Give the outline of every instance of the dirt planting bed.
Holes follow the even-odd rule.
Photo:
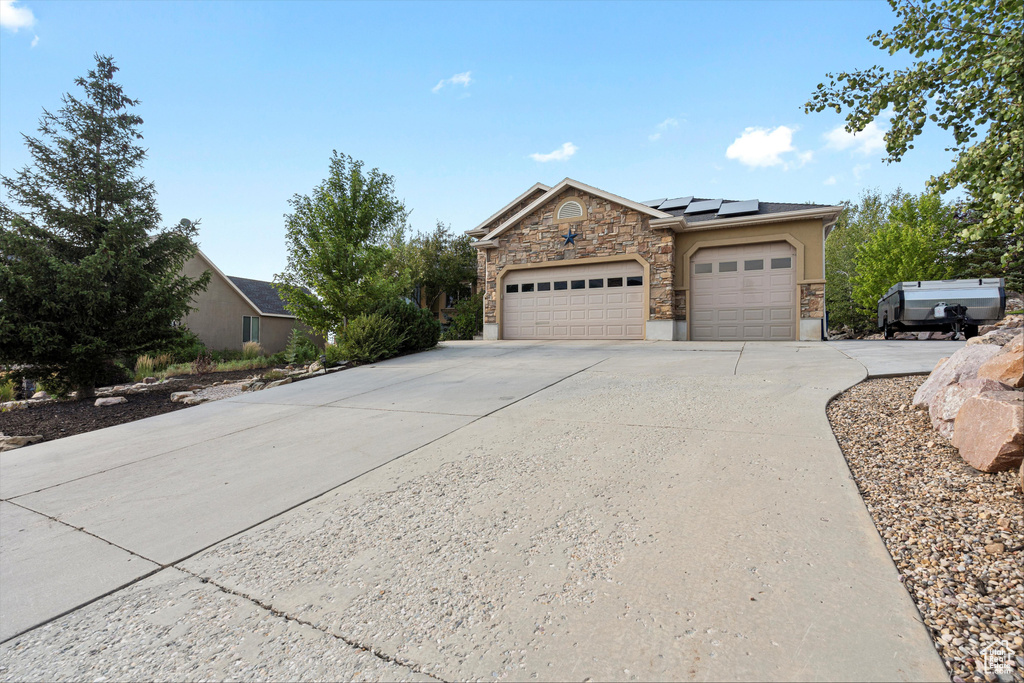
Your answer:
[[[948,441],[931,429],[927,412],[911,409],[911,399],[924,376],[869,380],[849,390],[829,404],[827,415],[875,524],[899,570],[901,580],[915,602],[953,681],[1024,681],[1024,496],[1019,489],[1017,470],[985,475],[966,465]],[[1010,643],[1009,672],[999,675],[985,668],[985,652],[1002,646],[997,641]]]
[[[263,370],[246,370],[206,374],[201,376],[190,375],[180,376],[165,384],[158,385],[141,393],[129,395],[123,391],[112,395],[125,395],[127,403],[110,406],[96,407],[92,399],[80,401],[64,400],[36,404],[26,409],[0,412],[0,432],[8,436],[42,435],[46,441],[91,431],[169,412],[184,409],[186,405],[170,402],[170,393],[188,389],[206,387],[228,380],[241,380],[267,372],[270,368]]]

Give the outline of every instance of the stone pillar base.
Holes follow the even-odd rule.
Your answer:
[[[674,323],[674,340],[687,340],[687,321],[683,320],[676,320]]]
[[[499,325],[496,323],[485,323],[483,327],[483,339],[489,341],[498,340],[498,333]]]

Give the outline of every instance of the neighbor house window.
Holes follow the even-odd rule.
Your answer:
[[[260,339],[260,318],[253,316],[243,316],[243,322],[242,339],[243,343],[251,341],[259,343]]]

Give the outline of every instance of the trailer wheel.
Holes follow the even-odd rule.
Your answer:
[[[889,340],[894,339],[894,332],[886,317],[883,321],[883,335],[884,339]]]
[[[978,325],[973,325],[969,324],[964,326],[963,331],[964,338],[967,339],[978,336],[979,329]]]

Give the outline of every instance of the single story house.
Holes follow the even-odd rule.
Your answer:
[[[636,202],[568,178],[552,187],[537,183],[468,232],[478,250],[478,279],[484,289],[484,339],[637,339],[660,340],[821,340],[824,332],[824,242],[843,208],[836,206],[678,197]]]
[[[197,295],[192,303],[195,309],[182,319],[182,323],[198,336],[210,350],[241,350],[243,343],[253,341],[260,343],[268,355],[284,351],[292,329],[297,328],[309,334],[321,347],[325,340],[312,334],[310,330],[285,308],[284,303],[271,282],[225,275],[202,251],[197,250],[196,255],[184,264],[183,271],[189,277],[198,278],[206,271],[211,271],[211,280],[206,290]]]

